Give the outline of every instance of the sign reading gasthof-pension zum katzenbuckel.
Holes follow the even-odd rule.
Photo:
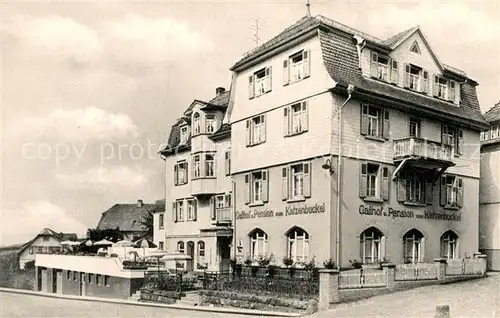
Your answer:
[[[395,209],[391,207],[386,208],[382,206],[383,207],[377,207],[361,205],[359,207],[359,214],[364,215],[380,216],[396,218],[406,218],[429,219],[440,220],[457,221],[461,221],[461,213],[457,212],[452,212],[448,213],[442,212],[435,212],[431,210],[426,210],[422,212],[415,212],[411,210],[405,209]]]
[[[312,205],[292,206],[286,207],[284,212],[280,211],[268,210],[257,210],[259,209],[244,211],[236,211],[236,219],[246,219],[261,218],[276,217],[292,215],[309,214],[317,214],[325,212],[325,203],[316,204]]]

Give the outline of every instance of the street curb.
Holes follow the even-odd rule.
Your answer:
[[[66,299],[71,300],[90,301],[119,304],[137,306],[156,307],[181,310],[185,310],[228,314],[251,315],[255,316],[278,317],[299,317],[303,316],[302,314],[278,312],[271,312],[247,309],[248,310],[243,310],[215,307],[194,307],[177,305],[173,305],[150,303],[145,302],[116,299],[82,296],[78,296],[58,294],[17,289],[0,287],[0,292],[31,295],[52,298]]]

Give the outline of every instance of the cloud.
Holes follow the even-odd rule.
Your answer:
[[[56,179],[61,182],[74,186],[88,188],[92,188],[97,190],[118,189],[132,189],[144,186],[148,180],[149,172],[139,168],[133,169],[126,166],[116,166],[111,168],[101,167],[94,167],[82,172],[68,173],[60,173],[56,175]]]
[[[32,136],[40,136],[52,138],[56,138],[60,140],[71,141],[96,140],[109,140],[115,138],[133,137],[138,135],[138,129],[127,114],[119,113],[113,113],[91,106],[90,107],[70,109],[56,109],[43,116],[26,118],[21,124],[17,123],[15,129],[20,130],[25,134]]]
[[[59,60],[60,58],[72,60],[72,62],[83,63],[89,62],[102,54],[102,45],[98,33],[94,30],[69,18],[54,16],[33,19],[33,18],[18,16],[6,23],[5,31],[16,39],[21,46],[23,54],[29,57],[37,56]]]
[[[86,233],[87,226],[82,223],[73,217],[61,207],[50,202],[41,200],[43,201],[35,201],[27,202],[18,209],[2,210],[2,234],[0,240],[0,245],[5,245],[23,243],[33,238],[44,228],[49,228],[57,232],[66,232],[75,233],[80,237]]]
[[[201,48],[204,52],[212,47],[210,41],[184,23],[174,20],[165,18],[159,19],[147,19],[138,15],[128,15],[121,20],[105,23],[103,31],[108,40],[106,42],[111,55],[127,62],[140,61],[146,61],[154,63],[171,60],[175,57],[181,57],[186,53],[197,51]]]

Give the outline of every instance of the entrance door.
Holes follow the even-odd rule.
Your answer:
[[[41,272],[41,291],[44,292],[48,292],[47,281],[47,269],[42,269]]]
[[[193,271],[194,269],[194,259],[195,245],[193,241],[189,241],[187,244],[187,255],[188,255],[192,258],[189,260],[187,260],[186,265],[186,271]]]
[[[80,276],[80,296],[86,296],[85,279],[85,273],[81,273]]]
[[[222,272],[229,272],[230,268],[230,256],[231,251],[230,250],[231,238],[229,237],[218,237],[217,240],[218,253],[220,258],[219,266],[219,270]]]
[[[62,294],[62,288],[63,280],[62,271],[57,271],[56,275],[57,279],[56,286],[56,290],[55,292],[59,294]]]

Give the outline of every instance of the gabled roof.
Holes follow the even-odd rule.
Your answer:
[[[179,129],[180,119],[172,126],[170,132],[167,143],[163,148],[159,150],[159,154],[168,155],[177,152],[185,151],[190,149],[191,141],[191,135],[185,144],[180,145],[180,127]],[[205,110],[219,110],[225,112],[227,108],[229,101],[230,94],[230,90],[229,90],[217,95],[208,102],[197,100],[193,101],[184,114],[190,113],[195,104],[199,104],[206,105],[202,108]],[[218,140],[223,139],[227,137],[227,128],[223,125],[209,137],[214,140]]]
[[[149,212],[153,212],[155,208],[155,204],[143,204],[140,206],[136,203],[132,204],[116,204],[106,211],[102,213],[102,215],[97,227],[99,229],[112,229],[119,228],[120,231],[144,231],[146,230],[140,222],[144,216],[146,216]]]
[[[484,116],[487,122],[491,124],[492,123],[499,122],[500,120],[500,101],[496,104],[486,112]]]
[[[427,46],[432,50],[418,26],[399,33],[385,41],[344,25],[325,17],[319,15],[315,17],[304,17],[267,42],[254,50],[235,64],[231,69],[237,71],[243,69],[254,60],[267,53],[273,54],[271,51],[299,36],[307,34],[316,28],[320,41],[324,63],[332,79],[341,85],[353,84],[358,92],[364,92],[378,97],[405,103],[412,105],[417,109],[430,114],[449,115],[460,118],[461,122],[477,128],[484,127],[486,123],[480,110],[475,87],[477,83],[464,75],[465,73],[440,63],[441,69],[463,78],[464,83],[461,87],[461,97],[460,108],[456,105],[385,83],[363,77],[359,68],[359,59],[355,42],[352,36],[359,36],[372,44],[388,50],[398,45],[414,33],[419,32]],[[437,63],[439,61],[435,55]]]
[[[40,237],[46,236],[50,236],[54,238],[60,242],[67,240],[71,240],[76,241],[77,239],[77,234],[75,233],[69,233],[57,232],[49,228],[45,228],[31,240],[24,244],[20,250],[16,253],[20,254],[25,250],[34,242]]]

